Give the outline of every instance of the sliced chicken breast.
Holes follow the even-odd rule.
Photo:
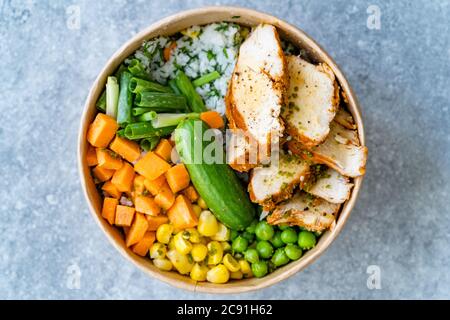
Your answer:
[[[286,56],[288,67],[289,80],[288,99],[288,105],[282,109],[282,117],[285,121],[288,133],[308,148],[315,146],[324,141],[330,131],[329,127],[331,122],[335,116],[339,105],[339,88],[333,72],[326,64],[315,65],[308,62],[297,56]]]
[[[345,202],[349,198],[351,189],[353,185],[348,178],[342,175],[333,169],[327,168],[324,172],[319,175],[316,180],[312,183],[310,187],[304,189],[309,193],[332,203],[337,203],[337,204]]]
[[[364,174],[368,151],[367,147],[360,145],[356,130],[351,130],[347,129],[338,123],[333,121],[330,126],[330,132],[325,141],[321,144],[315,147],[308,149],[300,143],[294,139],[287,142],[288,147],[291,152],[316,163],[325,164],[345,176],[352,177],[360,176]]]
[[[288,198],[292,195],[294,188],[298,185],[302,186],[307,180],[309,176],[309,164],[304,160],[294,155],[280,153],[278,161],[272,161],[270,166],[256,168],[252,170],[248,188],[251,200],[263,206],[265,210],[272,210],[275,204]]]
[[[356,129],[356,125],[352,116],[350,113],[342,108],[340,108],[335,117],[334,120],[335,121],[343,126],[348,129],[354,130]]]
[[[230,128],[238,128],[247,131],[255,140],[262,156],[270,156],[271,143],[278,144],[279,140],[283,136],[284,125],[279,116],[284,103],[287,86],[287,72],[285,60],[281,47],[276,28],[270,25],[257,26],[240,47],[238,59],[233,73],[230,82],[225,100],[226,106],[226,115],[228,119]]]
[[[319,198],[316,198],[302,191],[297,193],[290,199],[279,204],[273,212],[272,214],[267,217],[268,223],[275,225],[284,224],[300,226],[314,232],[321,232],[331,228],[334,226],[336,218],[340,205],[331,203]]]

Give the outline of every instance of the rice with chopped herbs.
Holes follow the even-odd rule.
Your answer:
[[[226,94],[228,82],[233,71],[240,45],[249,30],[234,23],[212,23],[204,26],[193,26],[172,37],[158,37],[145,42],[132,58],[136,58],[140,60],[154,80],[164,85],[169,80],[174,78],[178,70],[183,70],[189,78],[194,79],[216,70],[221,76],[215,80],[202,86],[196,88],[197,92],[202,96],[208,109],[215,110],[221,114],[225,112],[224,98]],[[169,47],[175,41],[177,46],[172,50],[169,61],[164,61],[164,48]]]

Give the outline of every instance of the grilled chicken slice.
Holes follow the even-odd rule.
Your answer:
[[[339,105],[339,88],[334,74],[330,68],[325,64],[314,65],[297,56],[286,56],[288,67],[289,78],[288,101],[288,105],[282,109],[282,117],[285,121],[288,133],[308,148],[315,146],[324,141],[330,131],[329,127],[331,122],[335,116]]]
[[[351,130],[355,130],[356,129],[356,125],[352,116],[350,113],[342,108],[340,108],[335,117],[334,120],[335,121],[340,124],[346,128]]]
[[[365,168],[368,150],[365,146],[361,146],[357,135],[357,131],[347,129],[338,123],[333,121],[330,126],[330,132],[325,141],[321,144],[315,147],[308,149],[293,138],[287,143],[289,150],[293,153],[301,156],[305,159],[318,163],[325,164],[334,169],[344,176],[353,177],[362,176],[365,172]]]
[[[227,163],[235,170],[241,172],[246,172],[258,165],[258,149],[257,144],[252,137],[248,135],[245,131],[238,129],[232,129],[227,132],[228,136],[227,135],[228,140],[226,146],[227,148],[226,153],[227,159]]]
[[[320,174],[310,187],[306,188],[307,192],[313,195],[323,199],[329,202],[338,204],[345,202],[349,198],[351,189],[353,185],[348,178],[342,175],[336,171],[328,167],[324,172]]]
[[[272,214],[267,217],[268,223],[275,225],[284,224],[301,226],[310,231],[317,232],[321,232],[331,228],[335,224],[336,216],[341,204],[334,204],[319,198],[316,198],[302,191],[300,191],[290,199],[279,204],[273,212]]]
[[[272,210],[276,203],[283,201],[291,196],[294,188],[299,184],[301,188],[309,176],[309,164],[304,160],[294,155],[280,153],[278,161],[272,161],[270,166],[256,168],[252,170],[248,188],[251,200],[263,206],[265,210]]]
[[[284,103],[287,87],[287,70],[284,56],[276,28],[270,25],[257,26],[240,47],[238,60],[232,75],[225,100],[226,106],[226,115],[228,119],[230,128],[238,128],[247,131],[257,143],[257,147],[261,150],[258,154],[263,158],[270,156],[271,143],[277,144],[284,132],[284,125],[279,116]]]

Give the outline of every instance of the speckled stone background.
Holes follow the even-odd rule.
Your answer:
[[[0,0],[0,115],[0,299],[91,299],[218,298],[210,295],[196,294],[174,288],[146,276],[117,253],[92,219],[80,189],[76,157],[76,139],[82,107],[92,82],[109,57],[131,36],[156,20],[184,9],[214,4],[243,5],[274,14],[302,28],[320,43],[335,59],[347,75],[361,102],[370,154],[363,190],[347,226],[337,240],[319,260],[303,272],[273,287],[253,293],[229,296],[224,298],[277,299],[355,299],[450,298],[450,182],[450,29],[450,1],[444,1],[268,1],[80,1],[22,1]],[[367,268],[371,265],[379,266],[381,273],[381,290],[370,290],[367,286]],[[381,14],[380,30],[367,28],[369,5],[377,5]],[[79,270],[81,275],[79,289],[74,289],[70,276]],[[71,18],[79,10],[81,27],[77,30]]]

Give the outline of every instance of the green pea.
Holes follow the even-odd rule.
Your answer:
[[[246,231],[245,231],[240,235],[245,238],[250,242],[254,242],[253,241],[255,237],[255,235]]]
[[[302,255],[302,249],[296,245],[294,244],[287,244],[285,248],[285,253],[288,257],[289,259],[294,260],[298,260]]]
[[[281,240],[286,244],[295,243],[298,241],[298,237],[296,231],[292,228],[288,228],[284,230],[283,230],[281,234]]]
[[[270,273],[276,270],[276,267],[273,262],[269,260],[268,263],[268,267],[269,273]]]
[[[271,244],[267,241],[263,240],[261,241],[259,241],[256,246],[256,249],[260,257],[267,259],[271,257],[273,253],[273,248]]]
[[[238,236],[238,232],[235,230],[231,230],[230,235],[230,239],[233,240]]]
[[[282,225],[278,225],[278,228],[283,231],[287,229],[288,228],[290,228],[290,226],[286,224],[280,224]]]
[[[256,226],[255,231],[256,237],[261,240],[269,240],[273,237],[274,233],[274,229],[273,226],[272,226],[265,221],[260,221]]]
[[[232,243],[232,250],[235,252],[243,253],[247,248],[248,246],[248,240],[245,238],[241,236],[239,236],[235,238]]]
[[[245,252],[245,258],[248,262],[253,263],[255,263],[259,261],[259,257],[258,252],[256,249],[247,249]]]
[[[310,249],[314,247],[316,243],[316,239],[315,235],[311,232],[307,231],[301,231],[298,236],[298,246],[302,249]]]
[[[279,231],[276,231],[274,235],[270,241],[275,248],[283,247],[286,244],[282,241],[281,236],[281,234],[282,232],[278,230]]]
[[[252,263],[251,267],[253,275],[258,278],[264,277],[268,272],[268,267],[266,262],[264,261],[259,261],[255,263]]]
[[[257,222],[259,221],[255,220],[244,230],[247,232],[253,234],[255,233],[256,225],[259,223]]]
[[[274,265],[278,267],[286,264],[289,262],[289,258],[286,254],[284,248],[278,248],[273,255],[271,261],[272,261]]]

